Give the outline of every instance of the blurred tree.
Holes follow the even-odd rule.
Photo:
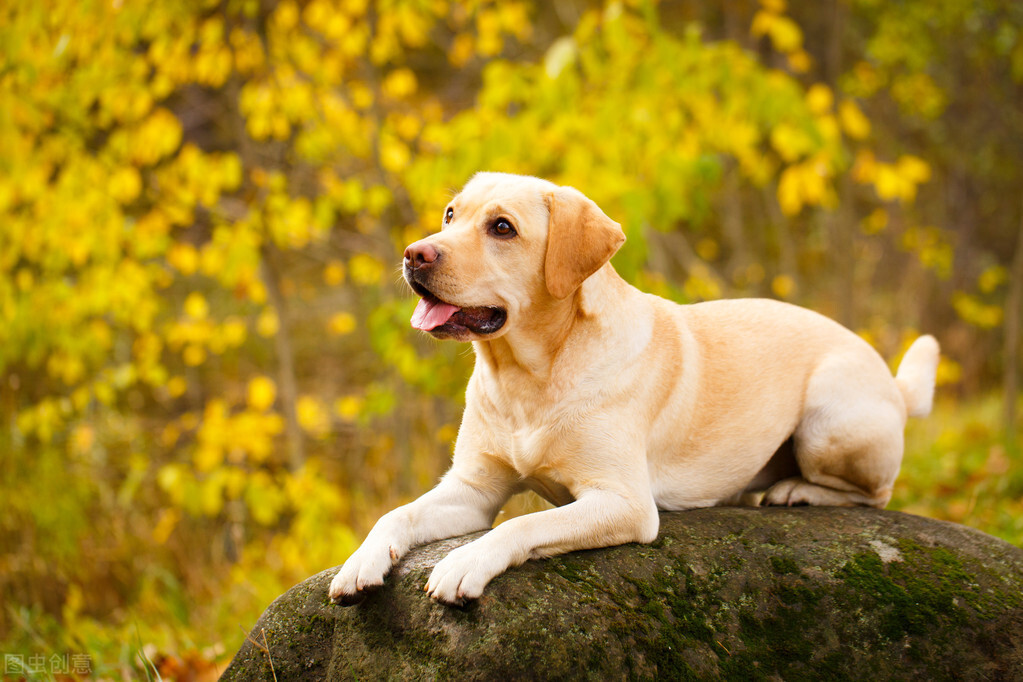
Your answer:
[[[183,3],[13,2],[0,9],[2,107],[0,111],[0,256],[6,276],[0,279],[0,360],[5,514],[0,521],[4,567],[0,585],[6,603],[59,613],[73,594],[75,607],[63,617],[106,614],[129,600],[154,607],[146,622],[166,621],[166,630],[204,618],[162,597],[172,587],[195,598],[226,589],[223,579],[206,575],[237,564],[231,584],[247,593],[246,566],[267,579],[248,600],[254,605],[352,550],[350,523],[364,524],[380,506],[425,487],[444,466],[434,455],[458,407],[432,396],[455,396],[460,380],[453,349],[422,360],[406,335],[398,336],[411,307],[395,296],[386,265],[418,219],[399,180],[421,128],[444,113],[438,93],[424,92],[412,65],[495,54],[511,36],[527,37],[530,25],[522,2],[465,2],[388,2],[314,0],[306,3],[194,2]],[[6,608],[0,615],[0,637],[36,617]],[[86,627],[65,633],[69,646],[84,646]]]

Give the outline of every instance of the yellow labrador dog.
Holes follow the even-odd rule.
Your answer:
[[[620,227],[579,191],[530,177],[481,172],[449,203],[441,231],[406,248],[403,275],[421,299],[411,325],[437,337],[473,342],[476,357],[451,468],[432,491],[382,517],[335,577],[328,592],[333,600],[350,605],[381,584],[393,565],[414,545],[489,528],[509,496],[531,488],[557,507],[505,521],[475,541],[452,551],[435,567],[424,589],[436,600],[453,605],[479,597],[490,579],[527,560],[587,548],[655,540],[659,510],[680,510],[727,504],[886,506],[900,466],[905,419],[930,412],[939,350],[934,338],[923,335],[910,347],[894,379],[880,356],[863,339],[819,314],[777,301],[748,299],[680,305],[637,290],[621,279],[608,261],[625,240]]]

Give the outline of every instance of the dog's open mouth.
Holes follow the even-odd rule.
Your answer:
[[[503,309],[496,307],[483,307],[463,308],[444,302],[416,282],[412,288],[422,297],[411,318],[411,326],[416,329],[428,332],[436,336],[463,337],[467,331],[479,335],[488,335],[497,332],[505,323],[507,315]]]

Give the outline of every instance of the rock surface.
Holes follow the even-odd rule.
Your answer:
[[[652,545],[626,545],[531,561],[496,578],[479,601],[459,610],[435,604],[421,591],[431,569],[447,552],[480,534],[439,542],[414,550],[395,569],[384,588],[356,607],[330,605],[326,590],[337,568],[315,575],[278,598],[255,625],[250,639],[269,645],[266,652],[246,641],[222,677],[226,680],[464,679],[468,680],[567,679],[773,679],[796,680],[884,679],[1023,680],[1023,549],[965,527],[887,510],[811,508],[721,508],[661,514],[661,534]]]

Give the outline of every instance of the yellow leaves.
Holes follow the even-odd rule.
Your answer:
[[[407,68],[401,68],[390,71],[384,79],[381,86],[382,92],[387,96],[397,100],[405,99],[416,92],[418,84],[414,72]]]
[[[970,324],[983,329],[991,329],[1001,325],[1003,318],[1003,309],[998,305],[985,303],[977,297],[962,291],[957,291],[953,293],[951,301],[954,308],[959,317]]]
[[[917,156],[909,155],[901,155],[897,162],[897,170],[902,177],[915,184],[920,184],[929,181],[931,176],[930,166],[927,162]]]
[[[153,107],[153,95],[149,91],[139,88],[136,83],[109,87],[100,94],[100,100],[103,118],[109,117],[120,123],[130,123],[140,120]]]
[[[792,162],[814,150],[817,146],[814,141],[804,129],[785,123],[780,123],[771,130],[770,137],[771,145],[783,160],[787,162]]]
[[[312,0],[305,7],[302,13],[302,21],[308,27],[321,33],[333,42],[340,41],[352,26],[352,19],[344,12],[338,10],[330,0]]]
[[[903,155],[893,164],[878,161],[872,152],[862,150],[858,155],[852,171],[853,177],[857,182],[873,185],[879,198],[886,201],[898,200],[904,203],[911,203],[915,198],[918,185],[930,180],[930,167],[924,160],[912,155]]]
[[[810,159],[804,162],[790,166],[783,171],[778,182],[777,195],[780,207],[784,214],[790,216],[797,215],[805,205],[813,205],[830,206],[834,200],[833,192],[830,187],[831,172],[825,162],[819,159]]]
[[[115,200],[122,204],[129,204],[138,197],[142,187],[142,183],[141,176],[134,167],[124,166],[114,171],[110,178],[108,188],[111,195]]]
[[[789,67],[794,73],[805,73],[812,67],[812,59],[803,47],[803,34],[798,24],[793,20],[785,15],[786,4],[780,0],[760,0],[762,9],[756,12],[752,21],[750,32],[754,38],[768,37],[776,51],[786,56]]]
[[[78,458],[88,454],[92,449],[96,441],[96,433],[95,429],[91,424],[85,423],[81,423],[72,428],[69,448],[72,456]]]
[[[868,61],[858,61],[851,70],[842,80],[842,89],[853,97],[867,98],[873,96],[879,89],[885,85],[885,80],[877,68]]]
[[[699,240],[695,246],[695,250],[698,256],[704,261],[709,262],[716,260],[720,254],[720,248],[717,241],[709,237],[706,237]]]
[[[349,274],[353,282],[359,285],[365,286],[376,285],[382,280],[385,271],[382,263],[374,257],[365,253],[360,253],[353,256],[348,263]]]
[[[298,6],[293,0],[284,0],[277,5],[275,10],[271,16],[271,21],[274,25],[274,28],[283,32],[287,32],[294,28],[298,24],[300,13]]]
[[[503,38],[501,34],[501,25],[500,16],[496,10],[484,10],[477,15],[477,50],[481,56],[490,57],[497,55],[503,48]]]
[[[833,105],[834,99],[833,93],[829,87],[823,84],[815,83],[807,91],[805,98],[809,110],[814,114],[819,116],[827,113],[831,111]]]
[[[130,138],[126,143],[131,159],[140,166],[150,166],[176,150],[181,143],[183,131],[180,123],[173,113],[162,107],[154,110],[151,115],[130,134]]]
[[[302,395],[296,402],[296,416],[300,426],[312,436],[321,438],[330,433],[330,419],[329,414],[321,401],[316,396],[308,395]]]
[[[529,15],[531,3],[514,0],[504,0],[496,3],[491,0],[478,3],[475,7],[467,7],[456,2],[449,14],[449,21],[453,19],[456,33],[448,50],[448,62],[455,67],[462,67],[475,57],[489,58],[498,55],[504,48],[506,36],[512,36],[521,41],[527,40],[532,34],[532,25]]]
[[[796,291],[796,282],[789,274],[781,274],[774,277],[771,282],[771,289],[775,296],[781,299],[788,300],[792,298]]]
[[[242,87],[239,99],[239,109],[246,119],[246,130],[253,139],[259,141],[270,139],[285,140],[292,134],[292,120],[299,121],[302,117],[302,112],[313,110],[311,87],[299,79],[292,69],[281,68],[274,79],[250,80]]]
[[[187,389],[187,382],[183,376],[174,376],[169,379],[166,386],[167,392],[171,398],[177,398],[183,395]]]
[[[895,78],[891,85],[891,91],[894,98],[905,111],[930,119],[938,118],[944,111],[948,102],[948,97],[927,73],[915,73],[910,75]]]
[[[282,510],[285,502],[281,485],[264,470],[246,466],[263,464],[279,450],[275,445],[276,438],[283,432],[283,418],[269,410],[273,383],[264,377],[256,377],[250,383],[250,406],[233,410],[224,399],[213,399],[206,404],[201,421],[188,413],[165,431],[165,443],[172,446],[179,441],[181,433],[196,429],[191,468],[175,463],[163,466],[157,473],[157,483],[171,498],[174,510],[185,509],[192,515],[215,516],[221,512],[225,501],[244,498],[252,514],[262,523],[272,523]],[[180,518],[161,522],[157,539],[167,535]]]
[[[193,76],[198,83],[207,87],[215,88],[221,86],[226,80],[234,65],[233,55],[224,40],[224,27],[222,18],[215,16],[204,21],[199,30],[199,43],[192,60],[193,70]]]
[[[472,35],[468,33],[459,33],[454,38],[448,52],[448,59],[452,66],[459,68],[464,66],[471,60],[475,53],[475,41]]]
[[[362,410],[363,402],[358,396],[349,395],[336,400],[334,404],[334,413],[342,420],[350,423],[355,421]]]
[[[235,68],[240,75],[251,75],[262,69],[266,61],[266,57],[261,41],[257,35],[236,26],[231,32],[229,40],[234,51],[233,55]]]
[[[789,67],[793,72],[801,74],[809,71],[812,67],[813,61],[809,54],[804,50],[800,49],[791,53],[786,56]]]
[[[135,238],[130,246],[135,258],[142,260],[149,260],[158,257],[164,253],[170,240],[168,236],[171,229],[170,221],[164,213],[157,208],[144,214],[136,221],[134,230]]]
[[[51,377],[58,379],[68,386],[76,385],[84,376],[86,371],[86,366],[80,357],[63,352],[54,352],[49,357],[46,364],[47,372]]]
[[[204,363],[207,358],[207,352],[205,348],[201,346],[193,344],[188,344],[184,349],[182,356],[185,365],[191,367],[196,367]]]
[[[380,138],[380,163],[387,170],[393,173],[397,173],[405,169],[408,165],[411,158],[411,153],[408,146],[393,136],[385,135]]]
[[[181,518],[181,514],[179,510],[174,508],[168,508],[161,511],[157,522],[152,531],[152,539],[158,545],[162,545],[166,543],[174,529],[176,528]],[[168,476],[164,477],[164,485],[169,488],[175,487],[176,481],[176,471]]]
[[[344,32],[339,42],[339,48],[342,54],[351,58],[356,58],[362,56],[366,51],[370,36],[370,30],[366,24],[360,24],[350,30]]]
[[[435,4],[431,6],[419,7],[412,3],[399,3],[397,7],[383,16],[378,27],[378,32],[384,34],[393,32],[396,38],[408,48],[415,48],[424,46],[428,39],[429,31],[434,23],[436,16],[443,16],[443,8]],[[377,53],[371,49],[371,58],[379,58],[383,54]]]
[[[33,288],[36,282],[35,277],[29,268],[19,268],[15,276],[15,283],[18,289],[23,292],[27,292]]]
[[[776,15],[767,22],[761,21],[761,30],[770,37],[775,49],[783,53],[791,53],[797,51],[802,45],[802,31],[794,21],[787,17]],[[754,27],[758,22],[754,20]],[[753,35],[757,35],[756,29]]]
[[[981,292],[985,294],[993,293],[998,287],[1007,282],[1009,278],[1008,271],[1005,267],[998,265],[993,265],[984,269],[978,279],[978,287]]]
[[[751,27],[751,35],[756,38],[768,36],[776,50],[784,54],[795,53],[802,47],[803,36],[800,27],[790,18],[785,16],[779,11],[774,11],[766,7],[755,14]]]
[[[229,316],[220,327],[220,332],[219,336],[222,341],[223,345],[229,348],[235,348],[242,345],[246,339],[248,333],[246,323],[241,319],[235,316]]]
[[[368,7],[369,0],[341,0],[341,8],[348,14],[354,17],[359,17],[364,16]]]
[[[365,207],[367,212],[374,217],[378,217],[392,204],[392,196],[390,191],[384,185],[373,185],[368,188],[365,197]]]
[[[227,463],[237,465],[247,462],[262,463],[274,453],[274,438],[283,431],[283,418],[268,409],[246,409],[231,411],[224,400],[214,399],[207,403],[201,423],[196,434],[196,445],[193,455],[193,462],[198,472],[209,473]],[[256,399],[265,401],[268,396],[260,395]],[[257,392],[266,388],[257,383]]]
[[[255,521],[263,525],[269,525],[276,523],[287,502],[283,492],[266,472],[257,471],[250,478],[244,496],[248,507]]]
[[[435,434],[435,438],[439,443],[448,444],[453,443],[457,436],[458,432],[458,426],[451,423],[447,423],[438,428]]]
[[[565,68],[575,63],[578,53],[575,41],[571,36],[564,36],[554,41],[545,53],[543,63],[545,73],[549,79],[557,79]]]
[[[842,128],[851,139],[858,140],[862,140],[868,137],[871,129],[870,122],[852,100],[845,100],[840,104],[839,111],[839,118]]]
[[[943,354],[939,359],[936,375],[936,385],[940,387],[957,384],[962,380],[962,366],[951,358]]]
[[[206,153],[193,144],[187,142],[174,158],[161,166],[154,172],[156,184],[160,191],[156,198],[161,202],[161,209],[171,222],[179,224],[191,224],[192,211],[197,204],[213,208],[219,201],[223,192],[235,188],[240,181],[241,171],[237,156],[231,153],[224,154]]]
[[[279,245],[294,249],[304,248],[312,241],[322,238],[326,233],[326,226],[317,223],[312,202],[304,197],[290,198],[282,192],[275,192],[266,200],[265,221],[271,238]]]
[[[239,347],[247,338],[247,327],[244,321],[236,316],[228,316],[220,325],[211,317],[208,300],[201,293],[193,291],[188,295],[183,303],[183,316],[178,320],[167,325],[163,332],[163,337],[171,351],[180,352],[186,366],[196,367],[205,363],[211,353],[218,356],[230,349]]]
[[[878,196],[883,200],[890,200],[909,195],[911,199],[912,188],[907,185],[898,174],[896,170],[893,166],[886,164],[879,164],[876,169],[873,180]]]
[[[345,277],[345,268],[343,262],[336,260],[331,260],[326,266],[323,271],[323,282],[329,286],[338,286],[344,283]]]
[[[52,442],[55,433],[61,432],[69,415],[72,407],[70,401],[51,398],[45,398],[30,408],[24,409],[18,412],[15,422],[17,429],[26,436],[34,436],[41,442],[45,444]]]
[[[204,296],[198,292],[191,292],[186,298],[184,305],[185,314],[194,320],[204,320],[207,316],[209,312],[208,304]]]
[[[357,325],[355,317],[351,314],[346,312],[342,312],[332,315],[328,322],[328,330],[332,335],[341,336],[349,334],[354,331]]]
[[[943,279],[947,278],[951,275],[954,254],[952,245],[941,230],[933,226],[914,226],[909,228],[901,235],[900,244],[901,248],[916,255],[922,264]]]
[[[713,300],[721,297],[721,288],[719,283],[706,266],[699,264],[693,267],[683,286],[683,292],[689,301]]]
[[[276,385],[270,378],[263,376],[253,378],[249,381],[247,389],[247,402],[250,408],[256,411],[262,412],[268,410],[274,403],[276,399]]]
[[[279,319],[275,310],[269,307],[263,309],[257,318],[256,327],[257,332],[260,336],[268,338],[276,335],[279,328]]]
[[[348,83],[347,91],[351,102],[354,107],[361,110],[367,109],[373,105],[374,97],[372,90],[364,83],[359,81],[352,81]]]
[[[861,226],[864,233],[870,235],[877,234],[883,231],[888,226],[889,218],[887,211],[882,208],[878,208],[873,211],[862,221]]]
[[[532,24],[529,17],[530,5],[520,0],[503,0],[495,3],[495,8],[498,15],[498,24],[503,31],[514,36],[521,41],[527,40],[533,35]]]

